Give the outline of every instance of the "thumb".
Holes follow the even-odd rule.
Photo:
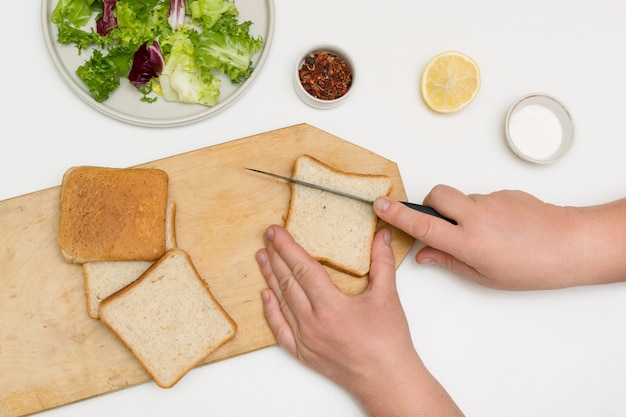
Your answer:
[[[369,275],[370,281],[368,291],[376,291],[383,290],[397,292],[396,288],[395,271],[395,259],[391,244],[391,234],[390,230],[384,228],[377,231],[373,241],[372,248],[371,265]]]

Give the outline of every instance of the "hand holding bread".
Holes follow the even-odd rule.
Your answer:
[[[349,390],[364,407],[369,416],[406,415],[458,416],[462,414],[440,384],[430,374],[414,349],[407,321],[396,289],[394,258],[390,245],[390,232],[383,228],[376,233],[373,243],[369,285],[363,294],[352,296],[342,293],[333,283],[327,271],[300,246],[284,228],[275,225],[269,227],[264,236],[265,248],[258,251],[256,259],[269,287],[262,295],[265,316],[280,345],[306,365]]]

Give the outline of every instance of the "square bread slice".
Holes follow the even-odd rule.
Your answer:
[[[190,370],[197,365],[207,356],[235,336],[237,327],[235,323],[216,300],[205,282],[199,275],[188,254],[180,249],[171,249],[137,280],[127,287],[101,302],[99,314],[103,323],[112,330],[131,351],[159,386],[165,388],[172,387]]]
[[[165,229],[166,209],[168,198],[168,176],[164,171],[156,169],[112,168],[81,166],[70,168],[64,175],[61,188],[59,228],[59,241],[61,253],[67,262],[76,263],[116,260],[130,260],[153,261],[161,257],[165,252]]]
[[[99,318],[98,312],[101,301],[130,284],[141,276],[153,263],[152,261],[102,261],[100,262],[87,262],[82,265],[85,282],[85,289],[87,309],[88,315],[95,319]],[[176,247],[175,219],[176,207],[175,203],[172,199],[168,200],[166,223],[166,249],[169,250]]]
[[[292,183],[292,194],[285,226],[297,242],[317,260],[334,268],[356,276],[363,276],[369,272],[371,255],[371,247],[376,229],[378,219],[371,204],[366,203],[309,187]],[[344,172],[330,166],[309,155],[303,155],[296,160],[293,171],[294,178],[324,186],[370,199],[389,194],[392,187],[391,179],[384,175],[370,175]]]

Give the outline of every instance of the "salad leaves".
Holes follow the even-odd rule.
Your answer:
[[[157,41],[153,41],[149,46],[147,42],[142,44],[133,56],[133,65],[128,76],[129,80],[135,87],[139,88],[149,83],[152,78],[156,77],[162,72],[164,65],[164,57],[160,47]]]
[[[102,7],[102,12],[100,16],[96,22],[97,33],[102,36],[106,36],[111,29],[117,27],[117,20],[114,13],[114,8],[118,0],[104,0]]]
[[[88,62],[78,68],[76,72],[89,88],[90,93],[96,101],[101,102],[107,99],[112,92],[119,87],[121,77],[128,73],[130,69],[133,55],[130,51],[125,54],[120,51],[105,55],[97,48]]]
[[[194,46],[192,41],[181,32],[176,32],[168,41],[172,43],[169,56],[159,80],[163,95],[166,100],[190,103],[198,103],[210,106],[216,105],[219,96],[219,89],[221,81],[210,72],[198,65],[194,57]]]
[[[94,0],[59,0],[59,2],[55,8],[51,15],[51,21],[59,26],[67,24],[79,28],[85,26],[91,18],[92,14],[97,8],[98,4],[94,4]]]
[[[67,44],[74,43],[79,52],[86,47],[100,42],[100,36],[93,31],[85,31],[81,29],[89,22],[93,14],[97,12],[99,4],[94,4],[94,0],[60,0],[51,15],[51,21],[57,26],[58,32],[58,42],[62,44]]]
[[[222,16],[230,14],[231,15],[237,16],[238,12],[233,2],[221,0],[192,0],[189,5],[191,17],[194,19],[201,22],[204,30],[209,30],[217,23]]]
[[[230,77],[231,82],[238,83],[245,81],[251,74],[253,69],[250,65],[250,56],[260,48],[262,42],[248,35],[251,22],[246,22],[239,24],[233,15],[223,15],[210,30],[203,31],[198,37],[196,44],[196,58],[205,68],[218,68]]]
[[[79,54],[87,52],[91,55],[76,71],[79,78],[85,83],[94,99],[99,102],[106,101],[125,79],[143,95],[143,101],[155,101],[145,97],[152,91],[167,100],[213,106],[218,102],[221,82],[218,73],[224,73],[234,84],[244,82],[253,72],[252,57],[263,46],[263,38],[250,36],[251,21],[239,22],[237,9],[233,0],[60,0],[51,15],[51,20],[57,27],[59,44],[74,44]]]
[[[180,26],[184,24],[185,22],[186,9],[185,0],[172,0],[170,9],[168,13],[168,21],[172,29],[176,30]]]

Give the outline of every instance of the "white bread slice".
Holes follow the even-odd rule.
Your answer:
[[[90,317],[95,319],[99,318],[99,308],[101,301],[127,286],[139,278],[154,262],[148,261],[104,261],[102,262],[91,262],[83,264],[83,273],[85,281],[85,289],[87,305],[87,312]]]
[[[366,203],[312,188],[292,183],[292,194],[285,226],[297,242],[317,260],[334,268],[356,276],[363,276],[369,272],[371,256],[371,247],[378,220],[371,204]],[[369,175],[344,172],[329,166],[309,155],[304,155],[296,159],[292,177],[370,199],[389,194],[392,187],[391,179],[383,175]]]
[[[100,302],[111,295],[125,287],[140,277],[153,263],[152,261],[104,261],[100,262],[90,262],[82,264],[85,283],[85,289],[88,315],[93,318],[97,319]],[[176,207],[175,202],[169,198],[167,207],[166,226],[166,246],[167,250],[172,249],[176,247],[175,219]]]
[[[159,386],[165,388],[172,387],[190,370],[197,365],[207,356],[235,336],[237,327],[213,296],[204,280],[199,275],[187,253],[180,249],[173,249],[169,251],[132,284],[103,301],[100,306],[100,317],[103,323],[112,330],[131,351]]]
[[[59,243],[61,255],[68,262],[81,264],[87,262],[115,260],[132,260],[153,261],[161,257],[165,252],[165,221],[168,196],[168,176],[164,171],[157,169],[123,168],[110,168],[87,166],[69,168],[64,175],[61,188],[59,222]]]

